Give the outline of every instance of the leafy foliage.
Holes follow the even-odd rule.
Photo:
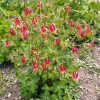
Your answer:
[[[88,49],[93,49],[94,47],[94,43],[96,31],[99,27],[97,20],[98,16],[99,5],[95,3],[89,3],[84,1],[86,0],[42,0],[42,2],[39,1],[41,0],[16,0],[18,1],[13,0],[11,1],[5,0],[1,2],[0,3],[0,11],[1,9],[3,15],[8,18],[11,17],[11,27],[9,28],[9,24],[5,24],[7,25],[7,28],[4,24],[4,22],[0,21],[3,23],[2,27],[0,27],[1,32],[6,31],[4,37],[2,41],[3,41],[4,44],[5,38],[10,40],[5,42],[5,47],[2,43],[2,52],[6,52],[4,51],[3,51],[3,47],[7,49],[7,53],[9,53],[8,57],[15,66],[16,70],[16,75],[17,75],[20,87],[20,90],[22,98],[27,100],[33,98],[38,98],[44,100],[78,100],[79,98],[79,92],[78,73],[79,65],[77,62],[77,57],[80,56],[84,57],[85,54]],[[5,26],[7,30],[2,30],[5,28],[1,28]],[[15,3],[15,5],[11,4]],[[9,33],[8,32],[9,29]]]
[[[0,64],[5,61],[3,60],[6,60],[7,56],[9,53],[9,48],[5,48],[5,44],[6,38],[7,40],[10,36],[9,31],[10,25],[8,21],[8,20],[5,19],[1,17],[0,20]],[[6,29],[6,30],[5,31],[5,29]]]

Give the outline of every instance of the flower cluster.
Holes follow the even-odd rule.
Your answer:
[[[20,34],[19,34],[23,40],[25,40],[30,41],[27,39],[31,36],[29,36],[30,32],[29,27],[26,22],[17,17],[16,17],[14,22],[14,26],[11,26],[10,30],[11,36],[15,36],[17,35],[15,29],[16,27],[19,30]],[[81,37],[79,38],[83,40],[85,36],[85,32],[87,37],[88,36],[89,37],[92,33],[91,29],[89,25],[85,25],[84,28],[84,30],[81,24],[76,25],[76,23],[75,22],[71,20],[72,21],[68,21],[68,24],[70,28],[75,28],[73,29],[77,32],[76,36]],[[53,22],[48,25],[48,26],[43,23],[40,25],[40,29],[39,30],[41,31],[38,31],[40,35],[41,35],[43,39],[47,39],[46,38],[49,32],[50,38],[52,38],[52,36],[50,35],[57,34],[58,34],[58,29],[56,25],[56,24],[58,24]],[[32,55],[35,56],[36,54],[36,60],[32,62],[33,66],[33,70],[37,72],[38,72],[39,68],[39,64],[38,64],[40,57],[37,53],[38,53],[38,52],[37,48],[33,47],[32,46],[31,52],[32,50]],[[38,17],[40,16],[36,16],[32,18],[30,22],[31,22],[31,26],[33,26],[33,29],[37,27],[39,23],[42,18]],[[51,58],[51,61],[49,58],[45,58],[42,64],[42,68],[44,71],[47,70],[48,66],[49,66],[53,63]],[[62,42],[61,37],[57,37],[56,39],[55,37],[54,43],[54,47],[55,45],[58,49],[58,47],[60,48],[62,44],[61,44]],[[25,8],[24,13],[25,16],[31,16],[33,11],[32,10],[30,7],[26,7],[28,8]],[[62,74],[66,73],[67,67],[62,64],[60,65],[59,66],[59,70],[61,74]],[[77,46],[73,46],[71,49],[73,55],[77,55],[79,50]],[[27,57],[23,56],[21,58],[22,63],[27,63],[29,59]],[[66,4],[66,11],[69,15],[71,12],[71,8],[69,3],[67,6]],[[78,74],[77,72],[73,72],[73,78],[71,79],[75,80],[78,80]],[[43,3],[41,2],[40,1],[37,5],[37,9],[39,9],[39,10],[43,8]],[[6,42],[6,47],[9,47],[10,46],[10,42],[8,39]],[[94,42],[91,42],[89,46],[90,48],[94,48]],[[42,47],[44,47],[44,44],[42,44]]]
[[[73,13],[73,10],[70,4],[67,4],[65,8],[63,5],[63,9],[62,11],[58,13],[59,8],[52,8],[54,11],[51,10],[52,5],[47,4],[48,9],[44,8],[47,7],[42,2],[38,2],[37,5],[36,12],[30,7],[25,7],[25,8],[21,16],[15,18],[13,24],[10,29],[10,31],[11,37],[15,39],[14,41],[16,45],[15,46],[15,52],[13,49],[13,56],[11,56],[11,59],[16,59],[15,64],[19,66],[22,66],[31,71],[27,72],[26,74],[29,80],[27,81],[30,81],[30,76],[32,75],[39,78],[39,84],[38,84],[36,79],[34,77],[34,84],[37,83],[36,86],[37,85],[46,84],[48,87],[52,87],[52,89],[51,90],[47,89],[49,90],[52,96],[53,93],[56,94],[55,89],[56,89],[54,80],[58,82],[63,81],[63,85],[67,86],[66,85],[66,80],[68,81],[67,85],[71,82],[73,83],[71,84],[76,84],[79,79],[78,71],[79,67],[76,61],[76,59],[80,53],[82,53],[81,49],[88,48],[94,49],[94,42],[91,38],[93,35],[92,27],[88,24],[85,22],[77,20],[70,18],[72,13]],[[5,44],[7,48],[8,47],[10,46],[10,41],[6,40]],[[47,90],[43,87],[43,92]],[[29,84],[30,88],[32,86],[30,85],[32,82],[28,82],[31,83]],[[61,82],[56,85],[61,85]],[[34,87],[32,84],[34,88],[40,87],[38,86]],[[31,91],[33,94],[33,90],[28,90]],[[82,41],[82,44],[78,43]],[[22,82],[22,84],[24,83],[26,82]],[[24,95],[26,96],[26,92]],[[26,2],[26,0],[23,1]],[[48,10],[47,12],[45,11]]]

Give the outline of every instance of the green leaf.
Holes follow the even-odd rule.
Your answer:
[[[100,10],[100,3],[91,2],[90,4],[91,8],[96,10]]]

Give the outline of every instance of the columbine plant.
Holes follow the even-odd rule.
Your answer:
[[[94,34],[91,25],[84,20],[76,20],[72,14],[74,12],[73,7],[72,5],[67,3],[64,5],[60,5],[58,1],[60,1],[59,0],[55,2],[37,2],[37,7],[34,9],[28,6],[25,7],[20,17],[16,17],[10,29],[10,33],[12,37],[15,44],[15,48],[10,55],[11,60],[15,65],[19,83],[20,85],[20,89],[22,98],[28,100],[31,98],[39,98],[43,100],[78,100],[79,96],[78,79],[79,81],[78,71],[79,67],[76,61],[76,58],[82,53],[83,49],[90,48],[94,49],[94,45],[93,38]],[[6,43],[6,47],[9,47],[9,42],[7,39]],[[25,5],[27,4],[27,0],[24,0]]]

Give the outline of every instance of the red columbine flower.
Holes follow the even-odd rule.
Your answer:
[[[10,41],[8,40],[5,41],[5,46],[8,47],[10,46]]]
[[[75,54],[79,53],[78,52],[78,48],[77,47],[73,47],[72,49],[72,53]]]
[[[10,30],[11,35],[14,36],[15,36],[15,32],[13,27],[11,27]]]
[[[91,28],[89,26],[85,26],[86,30],[86,35],[89,36],[91,35]]]
[[[47,30],[45,26],[43,24],[41,27],[41,31],[40,29],[41,33],[46,33]]]
[[[15,24],[19,26],[20,26],[20,22],[21,23],[19,19],[20,18],[15,18]]]
[[[84,35],[84,30],[82,28],[80,31],[79,29],[79,34],[81,39],[83,39],[85,34]]]
[[[66,72],[66,67],[61,64],[60,67],[60,73],[63,74]]]
[[[83,39],[85,34],[84,35],[84,30],[82,29],[82,25],[80,23],[77,27],[77,30],[79,33],[80,38]]]
[[[37,4],[38,8],[38,9],[42,9],[43,5],[42,2],[40,2]]]
[[[25,63],[27,62],[27,57],[22,57],[21,60],[24,64]]]
[[[94,49],[95,45],[93,40],[91,43],[90,41],[89,47],[92,49]]]
[[[50,65],[51,63],[50,59],[45,59],[44,62],[46,65]]]
[[[47,69],[47,67],[45,63],[42,64],[42,69],[45,70]]]
[[[77,80],[79,79],[78,72],[73,72],[73,78],[71,78],[75,81],[79,81]]]
[[[77,27],[78,33],[81,29],[82,31],[82,25],[80,23]]]
[[[42,37],[45,38],[46,38],[46,32],[47,30],[45,26],[43,24],[41,27],[41,31],[40,29]]]
[[[74,21],[70,21],[69,24],[69,25],[71,28],[75,26],[75,25]]]
[[[27,26],[23,25],[25,26],[21,27],[20,31],[22,34],[24,40],[27,40],[28,36],[28,30]]]
[[[35,18],[33,18],[32,21],[32,26],[35,27],[36,27],[37,23],[37,19]]]
[[[50,65],[51,63],[50,59],[45,59],[43,65],[42,66],[43,70],[46,70],[47,69],[47,65]]]
[[[49,28],[51,33],[55,33],[56,32],[56,28],[55,23],[51,23]]]
[[[69,4],[66,6],[66,12],[69,13],[71,12],[71,8]]]
[[[57,38],[55,42],[56,46],[59,46],[60,44],[60,38]]]
[[[33,63],[33,69],[34,71],[38,71],[38,63],[34,62]]]
[[[25,8],[24,12],[26,16],[30,15],[32,13],[32,9],[30,8]]]

